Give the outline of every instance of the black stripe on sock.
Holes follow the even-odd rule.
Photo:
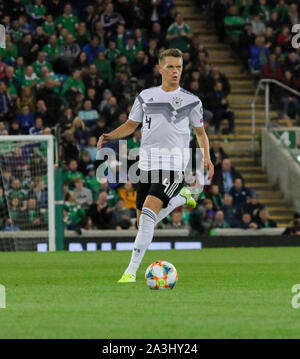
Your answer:
[[[142,209],[142,212],[141,213],[146,215],[149,216],[152,220],[153,218],[154,223],[156,220],[156,216],[150,211],[146,209]]]

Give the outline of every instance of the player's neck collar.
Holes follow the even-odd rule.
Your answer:
[[[167,91],[163,90],[161,84],[159,87],[159,90],[163,92],[163,93],[170,94],[178,92],[180,90],[180,86],[178,86],[178,88],[174,90],[170,91]]]

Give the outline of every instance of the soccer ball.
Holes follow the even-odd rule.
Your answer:
[[[145,273],[145,279],[147,286],[151,289],[161,290],[166,289],[173,289],[176,284],[178,280],[178,277],[176,269],[173,264],[166,261],[161,261],[161,260],[153,263],[148,267]]]

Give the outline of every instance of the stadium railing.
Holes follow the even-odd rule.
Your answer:
[[[277,131],[271,131],[265,127],[262,131],[262,166],[266,171],[269,179],[272,184],[278,184],[280,189],[283,194],[286,201],[292,204],[296,211],[300,213],[300,164],[296,157],[292,155],[291,150],[281,139],[279,136],[275,136]],[[293,131],[300,140],[300,128],[280,128],[282,133]]]
[[[273,84],[285,89],[286,90],[294,94],[295,95],[300,96],[300,92],[297,91],[293,89],[274,79],[260,79],[257,85],[252,103],[251,104],[251,125],[252,147],[252,151],[254,156],[255,150],[255,142],[256,120],[256,115],[255,110],[256,110],[255,106],[256,106],[257,97],[260,91],[264,89],[265,93],[265,127],[268,128],[270,127],[270,84]]]

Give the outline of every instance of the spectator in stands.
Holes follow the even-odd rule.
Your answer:
[[[38,208],[43,208],[47,209],[48,203],[48,191],[43,180],[38,180],[40,181],[37,181],[35,186],[32,192],[32,197],[34,197],[36,199]],[[28,195],[31,196],[31,194]]]
[[[109,130],[109,126],[108,126],[105,118],[100,115],[99,115],[98,119],[96,123],[90,130],[90,135],[96,137],[97,139],[104,133],[108,132]]]
[[[289,7],[289,10],[288,15],[289,21],[291,25],[298,24],[300,19],[299,15],[299,11],[298,6],[296,3],[291,3]]]
[[[25,73],[24,58],[22,56],[18,56],[16,62],[15,66],[15,70],[16,76],[19,82],[21,82],[21,80],[23,77]]]
[[[82,148],[88,144],[89,134],[89,130],[86,128],[85,123],[78,115],[73,121],[72,125],[70,130],[72,131],[74,138],[79,147]]]
[[[66,40],[61,49],[61,57],[64,63],[64,66],[72,68],[75,60],[80,53],[80,47],[78,43],[76,41],[73,35],[71,33],[66,36]]]
[[[77,161],[79,158],[79,149],[74,138],[73,134],[71,130],[66,130],[62,135],[62,141],[60,145],[61,154],[64,161],[68,162],[73,159]]]
[[[273,27],[267,27],[265,33],[266,46],[270,48],[270,51],[273,51],[276,45],[276,37],[272,28]]]
[[[269,213],[267,209],[263,209],[259,211],[259,218],[256,223],[257,223],[259,229],[260,228],[272,228],[277,227],[277,223],[273,220],[270,217]]]
[[[43,67],[47,67],[50,73],[51,72],[53,71],[52,66],[50,62],[46,61],[46,56],[48,55],[44,52],[39,52],[37,58],[37,59],[32,65],[34,72],[37,76],[37,77],[41,77],[42,73],[42,69]]]
[[[264,205],[258,201],[258,198],[255,193],[252,193],[251,197],[248,198],[245,205],[244,206],[242,211],[251,215],[251,217],[253,220],[257,220],[259,211],[263,209],[264,207]]]
[[[212,223],[211,228],[211,229],[220,228],[230,228],[230,224],[226,222],[226,220],[224,218],[224,212],[223,214],[222,210],[218,210],[215,215],[215,217]]]
[[[13,105],[11,97],[8,92],[7,89],[7,88],[4,82],[0,82],[0,120],[3,121],[9,121],[10,117],[10,111]]]
[[[23,229],[24,223],[26,223],[25,217],[26,215],[26,211],[25,213],[26,208],[22,202],[18,197],[13,197],[10,199],[9,208],[9,216],[13,227],[17,227],[21,229]]]
[[[289,225],[282,234],[283,235],[299,235],[300,233],[300,217],[299,213],[295,212],[292,220]]]
[[[290,118],[295,116],[299,109],[299,102],[298,98],[289,91],[284,89],[281,89],[280,93],[281,101],[283,105],[283,112],[282,114],[288,126],[292,125]],[[295,89],[296,85],[295,86],[295,81],[292,76],[292,72],[288,70],[287,70],[285,71],[284,72],[284,77],[282,81],[283,84],[292,88]]]
[[[243,17],[239,15],[238,8],[233,5],[229,7],[228,11],[228,15],[224,17],[225,34],[229,42],[229,44],[233,52],[234,54],[238,48],[238,46],[242,32],[245,21]]]
[[[167,42],[164,35],[163,30],[160,23],[158,22],[153,22],[152,26],[152,30],[150,33],[149,38],[151,39],[155,39],[157,42],[157,47],[160,48],[164,47],[165,48],[167,44]],[[173,8],[175,12],[174,19],[172,17],[172,23],[175,22],[175,19],[177,12],[175,8]],[[171,26],[171,25],[172,24],[168,25]],[[166,29],[167,30],[169,27]]]
[[[86,99],[91,101],[92,105],[93,108],[97,108],[98,102],[99,104],[99,99],[96,90],[93,88],[88,88],[87,90],[87,94]]]
[[[264,65],[263,70],[263,77],[265,78],[274,79],[279,81],[283,80],[282,79],[283,74],[282,67],[278,61],[275,53],[271,53],[273,54],[270,54],[268,62]]]
[[[221,209],[224,214],[224,218],[227,223],[233,228],[238,227],[239,225],[238,215],[239,211],[237,209],[233,204],[233,199],[231,195],[227,193],[225,193],[224,196],[224,203]]]
[[[225,96],[229,96],[231,88],[230,85],[229,81],[227,77],[224,73],[221,73],[219,69],[216,65],[212,65],[208,74],[206,78],[206,85],[211,92],[214,88],[218,81],[222,83],[222,90]]]
[[[53,63],[51,64],[57,63],[57,61],[55,63],[55,59],[56,61],[60,55],[62,50],[62,45],[59,43],[58,42],[56,34],[51,34],[49,37],[47,44],[42,48],[42,51],[46,53],[47,55],[47,59]]]
[[[105,83],[109,85],[112,81],[113,77],[113,72],[110,61],[106,59],[105,60],[105,56],[104,51],[100,52],[99,51],[97,58],[94,62],[97,68],[99,76],[105,81]]]
[[[6,77],[4,81],[8,89],[8,92],[14,104],[16,100],[18,98],[18,94],[20,90],[20,82],[16,76],[15,73],[14,67],[10,66],[9,65],[6,69]]]
[[[36,181],[38,177],[39,178],[46,175],[47,171],[47,163],[42,155],[37,153],[33,153],[32,157],[29,160],[29,170],[34,181]],[[27,167],[27,165],[25,168],[26,171]]]
[[[292,74],[293,76],[298,77],[299,77],[300,73],[300,64],[299,55],[294,51],[292,52],[290,52],[286,58],[284,66],[286,70],[289,70]]]
[[[2,60],[3,56],[0,52],[0,79],[1,81],[5,79],[6,77],[6,69],[8,65],[4,62]]]
[[[75,94],[80,93],[84,95],[85,95],[85,86],[81,78],[81,72],[76,69],[72,72],[72,76],[67,78],[67,79],[63,86],[61,91],[61,95],[68,95],[73,97]]]
[[[33,66],[27,66],[25,72],[25,74],[21,82],[22,87],[28,86],[34,89],[38,82],[38,77],[36,73],[34,71]]]
[[[104,117],[107,119],[108,123],[112,125],[112,127],[114,122],[115,124],[120,114],[120,110],[117,99],[115,96],[111,97],[108,104],[104,107],[103,112]]]
[[[40,117],[37,117],[35,118],[35,122],[34,126],[29,129],[29,133],[30,135],[37,134],[41,134],[44,128],[43,123],[43,119]]]
[[[214,140],[210,142],[211,146],[210,147],[210,154],[211,160],[215,167],[220,166],[221,166],[223,159],[228,158],[228,156],[221,145],[220,141]]]
[[[250,50],[251,46],[254,45],[255,40],[256,36],[253,34],[252,29],[252,23],[250,22],[246,22],[243,28],[243,32],[240,36],[240,38],[238,46],[238,53],[240,54],[242,63],[242,72],[247,71],[249,70],[249,66]]]
[[[99,53],[104,51],[105,50],[103,46],[99,44],[99,40],[98,36],[94,35],[91,39],[89,44],[88,44],[83,47],[83,51],[87,54],[88,63],[91,63],[97,59]]]
[[[136,59],[132,65],[133,70],[132,72],[135,77],[140,81],[141,86],[146,87],[148,87],[151,83],[151,69],[148,56],[146,55],[144,51],[141,50],[137,52],[137,54]]]
[[[112,225],[114,229],[119,229],[117,230],[124,229],[135,229],[132,225],[132,223],[130,219],[130,212],[129,210],[125,208],[125,203],[124,199],[120,198],[119,198],[116,205],[116,208],[113,209],[112,214]]]
[[[280,18],[279,20],[279,13],[276,11],[272,11],[270,16],[270,20],[267,22],[267,26],[271,27],[274,30],[272,31],[276,31],[281,28],[282,22]]]
[[[166,39],[169,41],[169,47],[172,48],[177,48],[181,50],[182,52],[186,52],[189,48],[189,43],[192,36],[190,27],[185,22],[184,24],[184,19],[181,13],[178,12],[176,15],[175,22],[168,27]]]
[[[197,54],[197,59],[195,65],[196,69],[206,78],[209,73],[211,69],[211,68],[206,51],[202,50],[199,50]]]
[[[218,185],[214,184],[211,187],[209,196],[213,203],[213,210],[216,211],[218,210],[222,207],[223,203],[223,195],[219,192],[219,188]]]
[[[166,228],[171,229],[187,229],[187,224],[183,221],[182,216],[180,211],[173,211],[171,214],[171,222],[166,225]]]
[[[61,130],[62,133],[66,130],[71,128],[73,123],[73,121],[75,117],[73,113],[73,112],[72,108],[68,107],[67,106],[64,110],[64,112],[60,119],[59,123]]]
[[[15,197],[23,200],[26,196],[26,192],[21,186],[21,182],[19,178],[14,178],[11,183],[11,187],[8,191],[8,198],[13,198]],[[24,166],[23,169],[24,171]]]
[[[75,186],[74,190],[73,191],[76,202],[77,203],[83,207],[81,208],[88,208],[88,206],[92,204],[93,200],[92,191],[84,186],[84,182],[82,178],[75,178],[73,182]]]
[[[256,76],[260,76],[264,65],[268,62],[268,59],[270,51],[268,47],[266,47],[265,42],[265,38],[262,36],[257,36],[255,40],[255,44],[251,46],[250,51],[251,59],[250,57],[249,65],[252,75]]]
[[[278,35],[277,40],[277,45],[278,45],[282,48],[283,52],[288,52],[292,50],[293,50],[291,43],[292,35],[291,35],[289,26],[284,26],[282,29],[281,33]]]
[[[92,102],[89,100],[85,100],[83,104],[83,109],[79,111],[78,115],[84,122],[86,126],[90,128],[91,127],[96,124],[97,121],[99,116],[98,111],[92,108]]]
[[[217,82],[214,88],[214,92],[211,95],[210,99],[211,103],[210,107],[213,113],[213,123],[215,127],[215,133],[219,133],[221,123],[224,119],[228,119],[228,126],[229,124],[228,131],[230,134],[234,133],[234,112],[230,109],[228,101],[223,91],[223,86],[221,82]]]
[[[56,23],[57,27],[59,30],[63,28],[67,29],[71,34],[75,35],[76,33],[76,29],[78,28],[79,20],[77,16],[73,14],[73,10],[71,4],[69,3],[64,6],[64,10],[62,15],[57,18]]]
[[[68,230],[74,230],[79,234],[81,234],[81,222],[85,215],[86,215],[86,211],[78,204],[77,204],[73,194],[72,192],[67,192],[65,196],[65,201],[63,209],[64,217],[64,221],[65,225]]]
[[[106,193],[107,195],[107,201],[109,206],[111,207],[115,207],[117,202],[118,196],[117,191],[109,186],[109,183],[107,178],[105,178],[100,180],[101,191]]]
[[[130,210],[130,216],[132,217],[136,217],[136,191],[133,187],[132,183],[129,181],[127,181],[124,186],[124,187],[118,189],[118,194],[120,199],[121,197],[124,201],[124,206],[125,208]]]
[[[243,184],[243,180],[240,178],[235,178],[233,185],[229,192],[229,193],[233,198],[233,205],[240,209],[244,208],[243,207],[246,203],[248,198],[252,196],[252,193],[250,189]]]
[[[265,24],[261,19],[261,17],[259,13],[255,13],[257,14],[254,14],[251,21],[252,29],[252,33],[257,36],[260,36],[265,34],[266,28]]]
[[[85,176],[87,176],[90,170],[93,169],[94,169],[94,164],[92,160],[89,152],[85,150],[82,150],[80,154],[80,159],[78,165],[78,171],[82,173]]]
[[[73,181],[78,178],[83,178],[83,174],[82,173],[78,171],[78,162],[75,160],[73,159],[69,161],[67,169],[63,171],[62,175],[63,177],[63,181],[64,183],[73,184]]]
[[[250,213],[245,212],[245,213],[242,214],[241,222],[239,226],[239,228],[244,229],[257,229],[258,227],[257,223],[253,221]]]
[[[217,184],[219,188],[221,193],[227,192],[228,193],[232,187],[236,178],[242,178],[241,174],[235,170],[233,166],[231,165],[231,161],[229,158],[225,158],[222,162],[222,166],[218,168],[216,168],[214,177],[213,182],[213,183]]]
[[[22,229],[14,224],[12,219],[11,218],[7,218],[4,220],[4,224],[2,230],[6,232],[9,231],[19,231]]]
[[[215,213],[216,213],[213,208],[213,204],[212,200],[208,198],[209,199],[205,199],[203,203],[204,205],[204,206],[203,225],[208,229],[213,221],[215,217]]]
[[[88,140],[88,145],[84,147],[84,151],[85,149],[88,153],[89,152],[91,159],[93,162],[96,161],[97,149],[97,138],[93,136],[90,136]]]
[[[103,81],[99,76],[97,66],[94,64],[90,64],[87,70],[87,72],[83,78],[84,83],[86,88],[93,88],[95,89],[97,93],[102,93]],[[99,95],[100,98],[100,94]]]
[[[117,42],[111,39],[108,44],[108,48],[106,49],[104,53],[105,57],[111,64],[114,70],[116,62],[116,61],[119,56],[120,56],[121,52],[117,47]]]
[[[138,49],[135,42],[135,38],[133,36],[129,36],[126,40],[124,49],[121,51],[125,56],[127,59],[128,63],[130,66],[135,62]]]
[[[19,123],[20,127],[21,130],[23,134],[27,134],[29,133],[29,129],[34,126],[34,115],[33,113],[29,111],[29,107],[28,106],[24,106],[22,109],[22,112],[17,115],[17,119]]]
[[[30,111],[31,112],[35,112],[36,108],[36,99],[32,90],[31,87],[27,86],[26,86],[22,89],[22,93],[21,96],[17,98],[16,104],[17,110],[20,112],[24,106],[28,106]]]
[[[124,24],[125,22],[123,18],[119,13],[114,11],[114,6],[112,3],[108,3],[105,8],[105,10],[102,14],[99,20],[103,23],[108,37],[110,37],[115,34],[116,28],[118,24]]]
[[[135,148],[140,148],[141,142],[141,132],[140,128],[138,128],[134,131],[133,136],[133,137],[128,140],[127,143],[128,150]]]

